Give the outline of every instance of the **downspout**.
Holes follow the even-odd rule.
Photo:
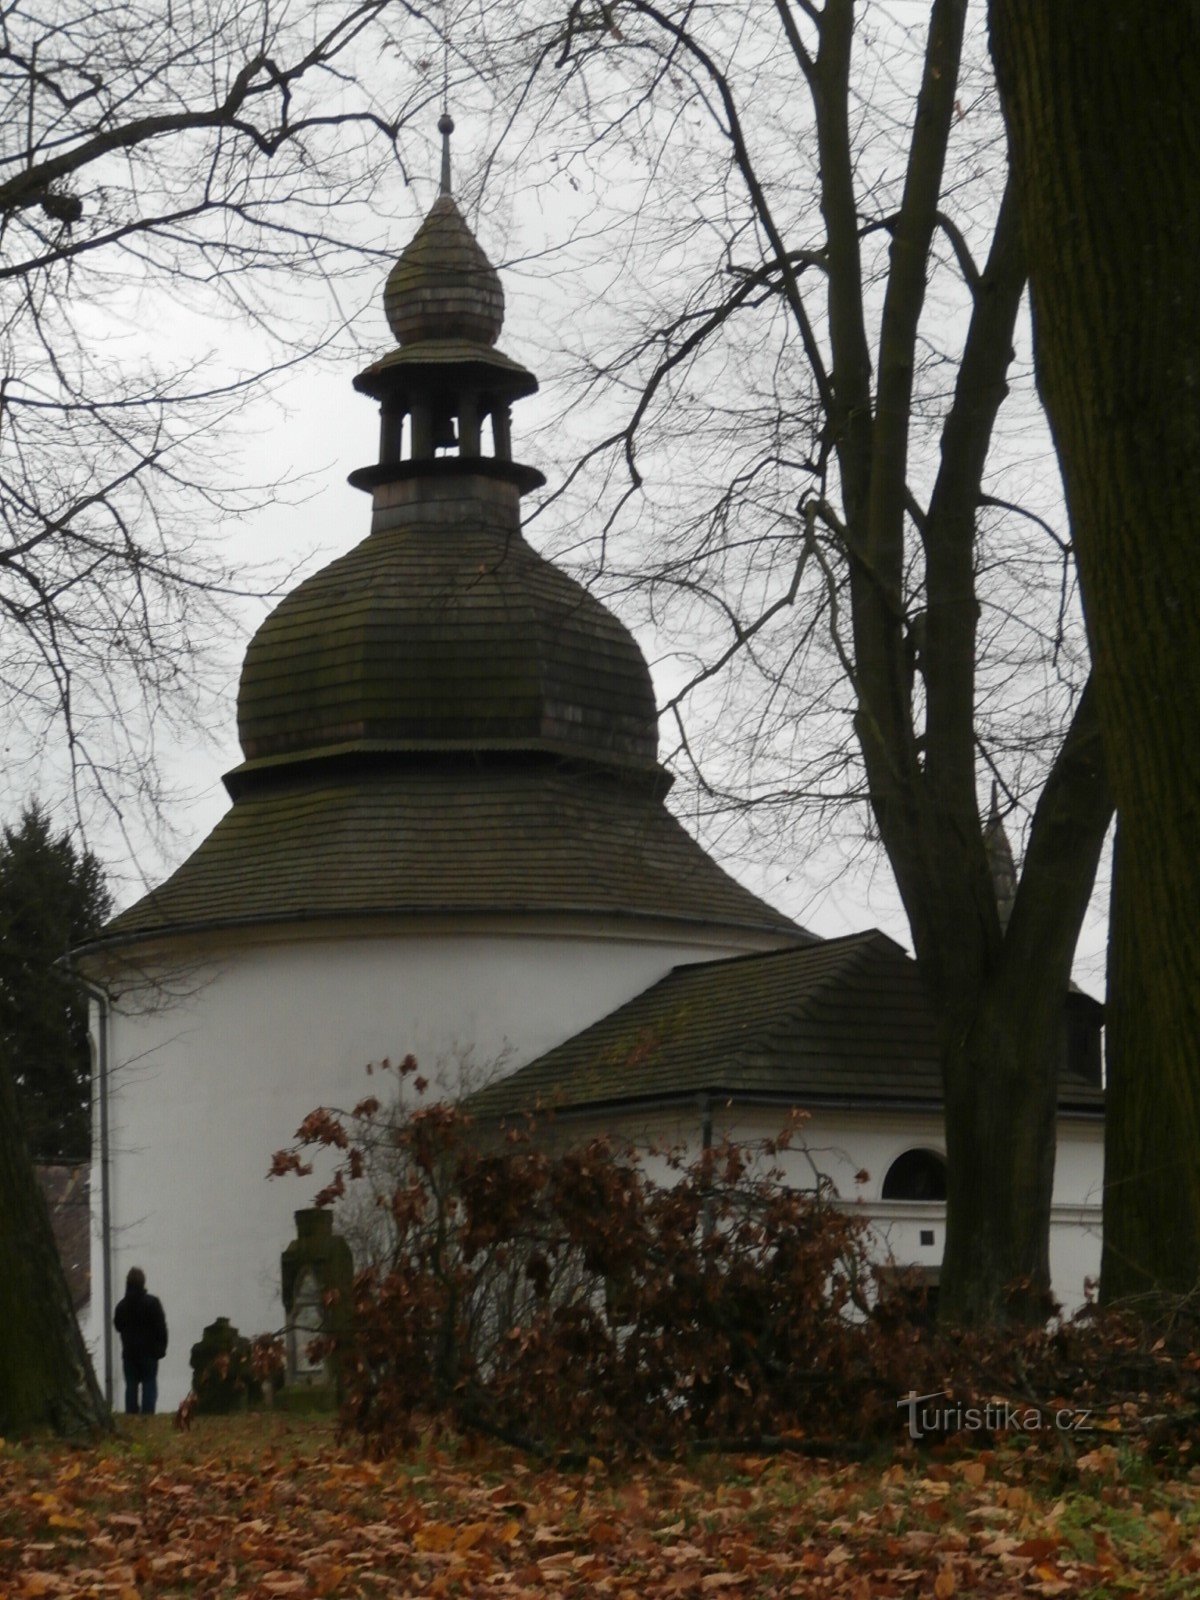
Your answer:
[[[708,1093],[702,1093],[698,1098],[698,1105],[701,1115],[701,1130],[702,1150],[706,1152],[711,1149],[713,1140],[712,1099]]]
[[[701,1118],[701,1147],[703,1157],[711,1151],[713,1140],[712,1098],[706,1091],[697,1097],[697,1103]],[[713,1218],[711,1201],[705,1200],[702,1212],[702,1235],[706,1238],[713,1232]]]
[[[103,1336],[104,1392],[106,1402],[111,1409],[113,1398],[112,1361],[113,1353],[113,1302],[111,1244],[112,1239],[111,1210],[108,1057],[110,1002],[108,992],[72,970],[73,978],[98,1006],[97,1070],[100,1152]]]

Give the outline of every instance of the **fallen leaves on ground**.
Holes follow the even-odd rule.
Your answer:
[[[1195,1596],[1200,1590],[1200,1472],[1169,1481],[1106,1445],[1073,1468],[1016,1445],[956,1456],[950,1449],[850,1467],[791,1455],[706,1458],[687,1466],[657,1465],[610,1473],[596,1460],[582,1473],[541,1469],[508,1452],[433,1445],[382,1464],[335,1446],[326,1424],[265,1417],[203,1420],[184,1438],[169,1436],[162,1419],[127,1427],[125,1438],[91,1451],[49,1445],[0,1447],[0,1595],[5,1600],[142,1600],[221,1595],[245,1600],[347,1600],[410,1596],[615,1596],[678,1597],[827,1596],[834,1600],[967,1600],[971,1597]]]

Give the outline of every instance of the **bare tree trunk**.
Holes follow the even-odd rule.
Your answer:
[[[995,985],[975,1011],[965,1039],[946,1053],[947,1230],[939,1295],[939,1315],[957,1327],[1042,1322],[1050,1312],[1049,1221],[1055,1152],[1056,1080],[1046,1065],[1062,1047],[1064,993],[1050,994],[1041,986],[1038,1025],[1026,1027],[1021,1005]]]
[[[1200,820],[1200,559],[1200,215],[1194,183],[1200,160],[1200,7],[1192,0],[1150,9],[1124,0],[1086,6],[1078,0],[991,0],[991,31],[1028,245],[1039,382],[1056,439],[1071,515],[1107,761],[1122,832],[1112,949],[1109,1134],[1106,1155],[1104,1295],[1109,1300],[1138,1288],[1185,1288],[1200,1280]]]
[[[1106,1303],[1149,1291],[1187,1292],[1200,1278],[1197,1242],[1200,1238],[1200,1194],[1190,1178],[1199,1160],[1186,1096],[1181,1102],[1174,1077],[1160,1071],[1158,1063],[1172,1051],[1171,1025],[1146,989],[1146,972],[1140,955],[1146,935],[1141,919],[1151,914],[1128,862],[1122,823],[1114,858],[1110,929],[1107,1022],[1106,1166],[1102,1292]]]
[[[593,9],[561,5],[538,60],[555,68],[555,115],[568,62],[581,81],[601,57],[644,82],[643,62],[657,62],[666,83],[710,109],[722,163],[727,245],[720,269],[687,300],[661,307],[628,354],[631,374],[662,339],[627,426],[594,453],[622,447],[632,489],[644,483],[633,457],[661,385],[762,296],[789,322],[785,351],[812,402],[812,418],[778,411],[778,392],[758,387],[742,425],[752,437],[761,410],[776,417],[755,469],[717,498],[690,560],[663,563],[648,581],[666,592],[717,594],[736,635],[723,660],[696,673],[696,688],[736,657],[769,682],[770,705],[787,705],[794,661],[806,657],[810,618],[796,611],[795,652],[772,653],[772,629],[801,598],[804,562],[819,565],[827,587],[820,603],[850,691],[858,753],[843,753],[857,790],[860,774],[907,914],[921,977],[940,1023],[950,1155],[948,1237],[940,1303],[954,1322],[1039,1321],[1046,1305],[1057,1076],[1071,963],[1111,811],[1091,693],[1085,691],[1028,833],[1020,888],[1008,928],[1001,927],[978,804],[983,765],[1003,759],[990,733],[996,636],[983,617],[992,555],[985,492],[995,421],[1006,397],[1027,267],[1015,184],[1007,182],[985,258],[976,259],[980,214],[964,230],[952,215],[961,183],[962,61],[970,42],[968,0],[932,0],[921,16],[926,35],[918,94],[889,109],[887,140],[910,118],[905,157],[891,161],[881,192],[871,188],[866,84],[858,63],[869,33],[853,0],[743,8],[746,26],[680,0],[624,0],[619,30]],[[747,619],[727,576],[755,571],[737,556],[736,509],[762,466],[764,504],[784,484],[805,547],[790,590]],[[790,74],[812,106],[812,192],[825,235],[814,249],[815,217],[794,215],[790,185],[777,186],[775,114],[760,122],[758,88],[774,73]],[[940,446],[932,482],[923,437],[930,416],[927,360],[938,313],[930,297],[948,250],[956,263],[953,293],[970,299],[952,397],[939,396]],[[1025,774],[1009,794],[1015,807],[1031,792]],[[672,140],[686,139],[685,122],[671,115]],[[750,523],[746,543],[767,549]],[[751,237],[762,257],[742,258]]]
[[[111,1420],[80,1334],[47,1211],[19,1123],[14,1090],[7,1070],[0,1064],[0,1434],[22,1434],[45,1427],[64,1435],[92,1433],[111,1428]]]
[[[1058,1069],[1064,1050],[1065,1003],[1075,946],[1112,809],[1099,732],[1095,692],[1090,684],[1080,701],[1064,744],[1039,800],[1011,919],[983,977],[972,986],[968,943],[946,944],[933,968],[943,976],[938,1006],[942,1014],[948,1167],[947,1230],[938,1313],[958,1326],[1042,1322],[1050,1302],[1048,1243],[1055,1152]]]

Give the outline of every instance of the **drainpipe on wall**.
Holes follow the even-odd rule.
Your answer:
[[[696,1099],[701,1118],[701,1138],[702,1152],[706,1154],[711,1150],[713,1141],[712,1099],[708,1093],[701,1093]],[[702,1212],[702,1230],[705,1238],[713,1232],[713,1219],[711,1202],[705,1200]]]
[[[103,1385],[106,1402],[111,1409],[113,1401],[112,1359],[113,1353],[113,1292],[112,1287],[109,1116],[108,1049],[110,998],[105,990],[72,971],[73,980],[95,1001],[98,1010],[97,1075],[100,1142],[100,1163],[103,1327],[102,1341],[104,1370]]]

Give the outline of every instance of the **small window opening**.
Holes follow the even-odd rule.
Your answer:
[[[944,1201],[946,1197],[946,1164],[944,1158],[936,1152],[925,1149],[913,1149],[905,1152],[892,1163],[884,1179],[882,1193],[884,1199],[919,1201]]]

